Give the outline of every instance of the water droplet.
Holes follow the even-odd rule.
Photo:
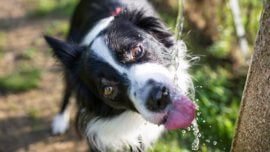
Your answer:
[[[203,124],[204,123],[207,121],[203,120]]]
[[[186,129],[189,131],[192,129],[189,127]]]
[[[210,143],[210,140],[208,139],[204,140],[208,143]]]
[[[199,139],[199,130],[198,126],[197,121],[193,121],[192,123],[192,127],[193,133],[195,138],[192,144],[192,150],[196,151],[197,150],[199,149],[200,140]]]
[[[195,138],[195,139],[192,144],[192,149],[193,151],[197,151],[199,148],[199,138]]]
[[[201,112],[197,112],[197,116],[200,116],[201,114]]]
[[[182,130],[182,133],[185,134],[186,132],[186,130]]]
[[[217,145],[217,141],[213,141],[213,145]]]

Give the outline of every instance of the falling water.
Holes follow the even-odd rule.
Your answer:
[[[201,135],[199,131],[198,125],[196,119],[194,119],[193,123],[192,121],[192,126],[193,134],[195,138],[192,144],[192,150],[196,151],[199,150],[200,139],[198,139],[202,136]]]
[[[199,59],[197,58],[190,58],[190,61],[186,61],[187,54],[186,56],[185,52],[187,52],[187,49],[186,44],[182,41],[179,40],[175,46],[176,46],[173,50],[172,55],[171,53],[173,59],[171,63],[175,71],[175,73],[174,80],[177,86],[182,89],[182,84],[181,79],[183,76],[183,72],[187,72],[186,71],[188,67],[187,65],[183,65],[183,64]],[[195,151],[199,150],[200,140],[201,135],[198,126],[197,119],[194,119],[191,127],[187,128],[188,131],[192,130],[195,139],[194,140],[192,143],[191,147],[193,151]],[[188,92],[184,94],[189,94],[189,96],[192,100],[196,106],[197,111],[199,108],[197,104],[195,103],[199,100],[194,100],[195,98],[194,88],[191,78],[186,78],[187,82],[186,82],[189,86],[190,87]],[[197,116],[200,116],[201,113],[199,112],[198,111]],[[186,132],[187,131],[183,130],[182,133],[185,134]]]

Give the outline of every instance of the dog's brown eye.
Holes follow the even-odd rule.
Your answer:
[[[111,86],[105,86],[103,89],[103,95],[105,96],[109,96],[113,94],[114,90],[115,89]]]
[[[144,50],[142,46],[140,45],[136,47],[131,50],[132,56],[134,59],[137,59],[143,56],[144,54]]]

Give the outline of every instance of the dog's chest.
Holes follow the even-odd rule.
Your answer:
[[[117,151],[121,151],[126,148],[139,149],[143,150],[148,147],[160,136],[164,129],[163,127],[149,123],[142,118],[139,114],[132,112],[124,112],[124,113],[114,118],[110,119],[101,119],[90,121],[87,128],[87,136],[89,143],[97,149],[102,151],[106,151],[110,149]]]

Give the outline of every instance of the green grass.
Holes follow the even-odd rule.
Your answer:
[[[29,11],[27,15],[31,17],[42,17],[48,15],[61,16],[70,16],[73,11],[75,4],[79,1],[75,0],[28,0],[29,5],[30,4],[33,3],[35,8],[30,11]]]
[[[33,69],[23,68],[13,73],[8,74],[0,77],[0,90],[7,93],[12,92],[21,92],[30,90],[38,87],[39,81],[41,77],[41,71],[38,69]]]
[[[28,48],[25,50],[20,54],[19,53],[19,57],[26,60],[30,60],[34,59],[34,58],[36,55],[36,48],[34,47],[30,47],[32,48]]]
[[[52,35],[57,36],[55,35],[62,36],[66,36],[69,28],[69,25],[67,21],[53,21],[48,27],[45,32],[46,35]]]
[[[33,107],[31,107],[27,110],[27,114],[30,119],[35,120],[39,117],[40,113],[41,112],[37,109]]]
[[[4,51],[5,37],[5,33],[4,32],[0,32],[0,59],[3,57]]]

